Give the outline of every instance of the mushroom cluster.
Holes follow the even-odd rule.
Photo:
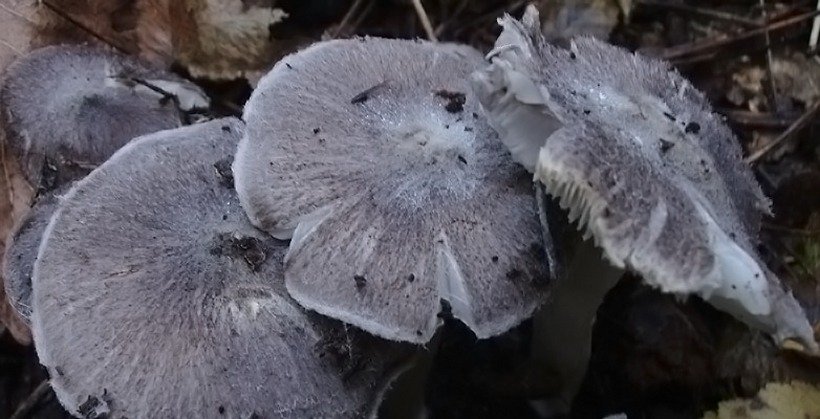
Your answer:
[[[594,239],[612,264],[634,270],[649,284],[671,294],[701,296],[716,307],[774,335],[776,339],[797,338],[812,349],[818,348],[803,309],[762,262],[755,249],[762,216],[770,206],[741,157],[740,147],[727,125],[712,111],[704,96],[666,63],[634,54],[591,38],[576,38],[568,49],[547,43],[541,33],[537,10],[530,6],[520,22],[507,15],[498,21],[504,29],[488,57],[492,63],[472,76],[473,87],[489,120],[518,162],[528,169],[569,212],[569,216]]]
[[[556,292],[538,328],[563,335],[544,354],[563,366],[566,398],[578,387],[587,358],[592,317],[610,282],[590,283],[602,272],[614,280],[621,271],[593,266],[578,258],[592,252],[582,245],[574,255],[564,243],[562,214],[545,199],[544,190],[561,203],[616,267],[633,269],[651,285],[678,295],[694,294],[779,338],[795,337],[816,348],[804,311],[762,262],[754,247],[761,217],[769,205],[746,166],[731,132],[712,112],[702,95],[667,66],[591,39],[577,39],[568,50],[546,43],[534,7],[519,21],[506,17],[489,66],[477,50],[463,45],[371,37],[320,42],[281,60],[258,84],[239,119],[225,118],[193,123],[192,112],[206,113],[209,101],[199,86],[110,51],[80,45],[37,49],[8,68],[0,88],[0,124],[7,148],[39,196],[8,238],[3,264],[4,286],[13,307],[31,326],[37,354],[63,407],[80,417],[359,417],[373,415],[391,381],[411,363],[417,344],[429,344],[445,318],[460,321],[480,339],[501,335],[527,319]],[[583,281],[570,277],[554,288],[570,261]]]
[[[237,144],[244,132],[243,121],[224,119],[182,127],[191,120],[191,112],[207,107],[208,99],[198,87],[178,77],[146,67],[131,58],[91,47],[62,46],[39,49],[15,62],[4,75],[0,99],[5,146],[15,156],[38,194],[30,210],[17,224],[9,238],[3,266],[4,286],[13,309],[31,326],[37,354],[63,407],[79,417],[361,417],[374,413],[387,386],[411,359],[413,348],[379,339],[342,323],[302,309],[284,290],[283,257],[289,244],[251,226],[234,191],[231,165]]]

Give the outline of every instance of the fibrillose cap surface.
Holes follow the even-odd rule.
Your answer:
[[[73,187],[62,201],[44,235],[34,270],[32,331],[40,361],[49,370],[51,384],[62,404],[73,414],[90,417],[106,413],[111,417],[148,418],[171,417],[352,417],[365,414],[379,398],[404,349],[305,311],[285,293],[281,262],[287,245],[254,228],[247,220],[232,187],[229,163],[244,126],[237,119],[223,119],[137,138]]]
[[[762,215],[770,206],[741,157],[741,150],[732,132],[713,111],[701,93],[664,62],[650,59],[590,38],[577,38],[567,50],[547,43],[541,33],[536,9],[530,7],[520,22],[507,15],[498,21],[504,29],[489,56],[492,64],[472,75],[472,85],[491,123],[514,156],[536,176],[603,249],[610,262],[639,272],[649,284],[667,292],[699,295],[741,319],[781,338],[794,335],[814,346],[811,329],[800,306],[756,256],[755,245]]]
[[[182,122],[180,109],[207,107],[208,99],[198,87],[176,76],[147,67],[133,58],[98,48],[77,45],[44,47],[23,56],[6,69],[0,90],[0,122],[5,131],[8,145],[21,164],[24,174],[32,185],[52,187],[83,176],[106,159],[124,144],[137,136],[180,126]],[[175,95],[180,106],[165,96],[153,88]]]
[[[286,284],[291,295],[308,308],[355,325],[379,336],[400,341],[427,342],[437,327],[442,300],[446,300],[453,315],[465,323],[481,338],[500,334],[530,316],[544,296],[549,279],[544,253],[553,251],[551,243],[542,243],[530,175],[515,165],[492,130],[479,117],[477,103],[468,89],[466,76],[481,65],[481,56],[471,47],[417,41],[366,38],[321,42],[282,60],[263,79],[245,107],[243,118],[249,124],[233,165],[240,200],[253,223],[280,238],[293,237],[286,259]]]

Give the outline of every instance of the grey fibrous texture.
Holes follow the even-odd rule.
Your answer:
[[[809,324],[797,302],[762,263],[755,249],[762,215],[769,211],[769,204],[741,157],[741,150],[732,132],[711,108],[704,96],[668,65],[589,38],[577,38],[567,50],[548,44],[541,34],[536,10],[530,7],[520,22],[506,15],[500,22],[504,29],[490,55],[493,64],[473,75],[473,86],[488,117],[517,160],[535,174],[596,242],[613,264],[638,271],[648,283],[666,292],[700,295],[718,307],[780,338],[797,337],[816,348]]]
[[[62,188],[50,193],[40,196],[29,211],[18,221],[7,240],[7,245],[2,264],[2,272],[6,294],[13,307],[27,323],[30,323],[31,309],[31,278],[34,262],[37,256],[42,236],[58,204],[60,195],[68,190],[68,185],[64,185]]]
[[[128,141],[137,136],[180,126],[182,122],[180,110],[172,100],[151,88],[155,87],[177,96],[183,108],[207,106],[207,99],[198,87],[174,75],[147,67],[133,58],[98,48],[83,46],[52,46],[36,50],[18,59],[6,69],[0,90],[0,123],[5,131],[8,145],[13,153],[20,161],[24,174],[33,185],[47,189],[83,176],[106,159]]]
[[[468,88],[466,76],[481,65],[481,56],[471,47],[417,41],[366,38],[321,42],[282,60],[262,80],[245,107],[244,118],[249,124],[233,165],[239,199],[254,224],[279,237],[293,237],[285,262],[287,291],[304,306],[389,339],[426,343],[439,325],[440,300],[446,300],[451,314],[465,323],[481,338],[500,334],[530,316],[545,295],[554,266],[546,266],[545,252],[554,253],[553,243],[542,241],[530,175],[516,165],[493,131],[477,113],[478,105]]]
[[[253,227],[246,219],[226,171],[244,127],[238,119],[223,119],[137,138],[77,184],[64,197],[46,231],[34,269],[32,330],[40,361],[49,371],[52,386],[61,402],[72,414],[90,417],[106,413],[112,418],[309,417],[359,417],[371,411],[404,355],[404,346],[376,339],[363,332],[303,310],[285,292],[282,265],[286,244]]]

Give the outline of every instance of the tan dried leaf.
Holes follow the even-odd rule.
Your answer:
[[[35,0],[0,0],[0,74],[8,64],[26,51],[29,47],[30,34],[33,27],[35,8],[34,9]]]
[[[543,30],[549,37],[561,39],[568,39],[581,35],[587,35],[606,40],[614,27],[618,24],[620,16],[628,17],[632,6],[630,0],[541,0],[537,5],[542,14],[542,24]]]
[[[33,42],[34,46],[39,46],[68,43],[80,43],[105,44],[127,54],[138,56],[160,67],[166,67],[172,63],[171,28],[167,0],[42,0],[38,6],[36,16],[37,30]]]
[[[753,398],[749,399],[738,399],[720,402],[717,411],[708,412],[704,415],[704,419],[799,419],[820,418],[820,388],[803,382],[794,381],[788,384],[782,383],[770,383]]]
[[[288,16],[282,9],[249,5],[239,0],[184,0],[171,3],[171,15],[174,19],[173,36],[176,57],[194,76],[216,79],[228,79],[242,77],[249,72],[263,70],[275,61],[277,45],[270,35],[270,27]]]
[[[4,71],[8,64],[28,50],[35,19],[35,0],[0,0],[0,74]],[[6,156],[3,146],[2,135],[0,135],[0,166],[1,170],[0,179],[0,256],[5,248],[5,240],[17,219],[26,211],[33,196],[33,190],[24,179],[14,159]],[[7,301],[4,288],[0,285],[0,321],[16,340],[22,344],[29,344],[31,340],[30,331]]]
[[[5,243],[12,229],[19,218],[27,211],[34,196],[34,190],[24,178],[17,162],[5,152],[5,147],[0,144],[0,167],[2,171],[0,175],[0,235],[3,239],[0,243],[0,257],[5,251]],[[7,300],[4,287],[0,285],[0,320],[17,341],[25,345],[30,344],[31,336],[28,327],[17,314]]]

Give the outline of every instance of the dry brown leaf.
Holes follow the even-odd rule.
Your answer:
[[[28,18],[35,23],[32,47],[65,43],[106,44],[124,53],[137,56],[161,68],[168,68],[173,62],[178,62],[189,70],[193,76],[215,79],[231,79],[267,69],[278,57],[279,43],[271,38],[270,27],[286,17],[286,13],[281,9],[239,0],[45,0],[35,7],[35,0],[25,0],[33,11]],[[20,3],[24,0],[0,0],[9,3]]]
[[[136,35],[140,57],[163,68],[168,68],[174,61],[172,26],[172,21],[170,13],[170,0],[142,0],[137,2],[137,7],[140,19],[136,29]]]
[[[628,17],[631,9],[631,1],[626,0],[541,0],[538,5],[542,18],[542,26],[545,33],[551,38],[566,39],[581,35],[588,35],[606,40],[614,27],[618,24],[620,16]]]
[[[170,15],[174,18],[173,37],[175,55],[179,62],[187,68],[193,76],[215,79],[231,79],[244,76],[246,73],[266,69],[276,58],[277,43],[270,35],[271,26],[283,20],[288,15],[281,9],[247,4],[239,0],[185,0],[172,2]]]
[[[0,176],[0,236],[2,240],[0,244],[0,257],[5,251],[5,243],[16,222],[27,211],[34,196],[34,190],[25,179],[16,161],[5,152],[5,148],[0,144],[0,168],[2,172]],[[26,345],[31,342],[31,336],[27,326],[20,318],[7,300],[4,288],[0,286],[0,320],[7,328],[15,339],[22,344]]]
[[[36,19],[37,26],[33,46],[39,46],[68,43],[79,43],[102,44],[113,47],[121,52],[137,56],[160,67],[167,67],[173,62],[171,47],[171,29],[167,0],[42,0],[37,8]]]
[[[4,254],[6,241],[15,224],[23,215],[27,211],[34,196],[34,190],[25,179],[16,161],[6,153],[4,146],[0,145],[0,168],[2,172],[0,176],[0,238],[0,257]],[[26,345],[31,342],[31,336],[27,326],[18,315],[7,300],[4,286],[0,286],[0,321],[4,324],[15,339],[22,344]]]
[[[29,47],[30,34],[33,27],[35,8],[34,9],[35,0],[0,0],[0,74],[8,64],[26,51]]]
[[[777,91],[777,95],[783,99],[789,99],[806,107],[810,106],[820,98],[820,63],[800,52],[787,52],[775,55],[771,69]],[[756,112],[764,111],[767,101],[764,85],[767,75],[766,67],[758,64],[747,63],[731,75],[732,85],[726,94],[726,98],[735,105],[743,107]]]
[[[34,27],[35,15],[35,0],[0,0],[0,74],[14,60],[29,49],[31,34]],[[16,163],[13,159],[5,155],[3,145],[4,141],[0,141],[0,209],[0,256],[5,248],[5,240],[17,220],[26,211],[33,196],[33,190],[25,180]],[[3,287],[0,287],[0,320],[16,340],[22,344],[29,344],[31,340],[30,331],[8,302]]]
[[[802,382],[794,381],[789,384],[779,383],[771,383],[759,392],[757,396],[751,399],[738,399],[720,402],[717,411],[705,413],[704,419],[739,419],[743,418],[754,419],[815,419],[820,418],[820,388]]]

